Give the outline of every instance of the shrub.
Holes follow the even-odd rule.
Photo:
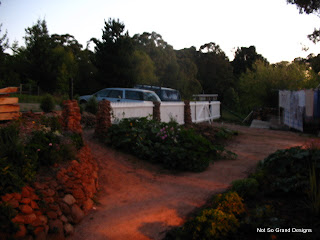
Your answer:
[[[245,210],[243,202],[243,199],[235,192],[226,192],[228,193],[214,195],[215,196],[212,203],[212,208],[218,209],[226,213],[233,214],[236,216],[241,215]]]
[[[98,102],[96,98],[95,97],[91,97],[86,104],[85,109],[85,111],[89,112],[93,114],[96,114],[98,110]]]
[[[231,184],[232,185],[231,190],[237,192],[241,197],[246,198],[252,197],[256,195],[258,191],[259,184],[256,179],[252,178],[244,178],[246,179],[241,179],[233,181]]]
[[[193,239],[195,240],[200,239],[204,240],[219,239],[225,239],[229,236],[236,231],[239,226],[239,223],[236,217],[232,214],[226,213],[218,209],[207,209],[202,212],[200,216],[197,217],[193,220],[187,223],[183,228],[185,235],[186,239]]]
[[[5,127],[0,128],[0,195],[7,193],[18,191],[23,187],[25,183],[33,180],[35,176],[35,171],[37,159],[37,155],[35,153],[29,152],[26,150],[19,137],[19,130],[17,126],[13,125],[10,125]]]
[[[116,125],[112,125],[109,129],[107,142],[111,144],[115,147],[131,153],[143,159],[162,164],[165,168],[173,170],[184,171],[202,171],[206,169],[211,161],[215,159],[218,156],[220,148],[213,145],[206,139],[191,129],[186,129],[179,126],[176,122],[160,123],[153,120],[148,120],[148,118],[139,118],[135,119],[123,119]]]
[[[261,162],[260,161],[258,170],[264,171],[265,179],[270,186],[272,187],[271,191],[281,191],[287,193],[293,193],[302,194],[300,193],[306,194],[306,190],[309,186],[309,176],[310,166],[314,163],[316,168],[315,171],[318,172],[320,171],[320,165],[316,163],[320,162],[320,150],[314,149],[304,149],[300,147],[295,147],[283,150],[279,150],[269,156]]]
[[[50,112],[54,110],[55,106],[55,102],[53,97],[51,97],[53,96],[48,94],[44,96],[41,101],[40,107],[43,111],[47,113],[48,112]]]
[[[239,220],[236,217],[240,215],[245,212],[241,197],[237,193],[233,192],[230,192],[222,194],[217,194],[214,198],[212,204],[209,208],[203,210],[194,218],[186,222],[184,226],[176,229],[168,233],[165,239],[190,239],[194,240],[201,239],[205,240],[218,239],[233,239],[234,234],[240,226]]]

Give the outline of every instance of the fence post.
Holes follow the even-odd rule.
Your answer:
[[[185,100],[184,103],[184,122],[186,126],[187,124],[187,126],[192,124],[191,111],[190,105],[190,101],[189,100]]]
[[[153,120],[155,120],[159,122],[161,121],[160,108],[160,102],[153,102],[154,105],[153,110]]]
[[[104,100],[103,100],[99,102],[97,115],[96,116],[96,126],[94,135],[99,138],[103,138],[106,137],[109,127],[111,127],[112,123],[111,122],[111,106],[110,101]]]

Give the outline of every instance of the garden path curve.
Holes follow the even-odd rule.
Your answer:
[[[305,136],[301,136],[297,133],[262,129],[254,129],[237,125],[223,124],[229,128],[239,131],[239,135],[228,143],[227,149],[235,152],[239,157],[235,160],[225,160],[217,161],[204,172],[200,173],[181,173],[174,175],[158,167],[139,160],[129,155],[118,152],[99,143],[92,138],[93,131],[84,131],[84,137],[99,165],[99,182],[101,190],[98,195],[98,205],[83,220],[80,224],[75,227],[75,233],[69,240],[120,240],[124,239],[137,240],[162,239],[169,227],[180,225],[184,222],[185,217],[196,208],[204,204],[211,195],[225,190],[233,180],[246,177],[249,171],[255,167],[258,161],[279,149],[302,145],[309,139]],[[214,125],[221,125],[219,122]]]

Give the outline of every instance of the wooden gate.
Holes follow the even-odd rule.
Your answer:
[[[19,117],[20,115],[20,107],[18,104],[18,98],[16,97],[10,97],[10,94],[18,92],[18,87],[6,87],[8,88],[4,88],[0,89],[0,121],[3,120],[11,120]]]

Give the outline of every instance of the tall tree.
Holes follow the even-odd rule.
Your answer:
[[[134,78],[135,80],[134,73],[135,69],[134,62],[134,47],[133,40],[129,36],[128,32],[124,32],[125,25],[118,20],[113,19],[109,19],[107,23],[105,20],[105,25],[103,31],[102,40],[92,39],[95,44],[95,59],[94,63],[99,71],[99,81],[102,87],[112,87],[116,86],[121,87],[132,87],[135,83]]]
[[[209,43],[201,46],[197,57],[198,77],[199,80],[205,93],[215,93],[219,94],[220,99],[222,100],[224,93],[229,87],[234,85],[233,70],[228,58],[219,46],[214,43]]]
[[[154,63],[156,68],[155,73],[158,78],[158,85],[166,87],[178,88],[178,76],[179,68],[176,57],[175,53],[172,46],[165,41],[163,39],[161,35],[155,32],[149,33],[145,32],[142,34],[136,34],[133,38],[136,44],[138,49],[146,52],[150,57]]]
[[[7,35],[7,30],[1,37],[2,24],[0,24],[0,86],[2,81],[4,85],[5,71],[5,61],[6,55],[4,51],[9,47]]]
[[[26,29],[25,44],[26,42],[26,56],[28,67],[28,72],[27,74],[29,78],[36,82],[39,87],[43,90],[47,92],[53,92],[56,88],[56,84],[53,73],[51,59],[52,43],[47,27],[46,20],[38,20],[36,24]]]
[[[256,52],[256,50],[255,46],[251,46],[249,47],[244,47],[238,48],[236,52],[235,53],[235,57],[231,64],[232,64],[233,68],[233,72],[236,77],[238,78],[241,74],[246,72],[248,68],[248,70],[252,71],[254,63],[259,60],[266,62],[268,61],[261,55]]]

